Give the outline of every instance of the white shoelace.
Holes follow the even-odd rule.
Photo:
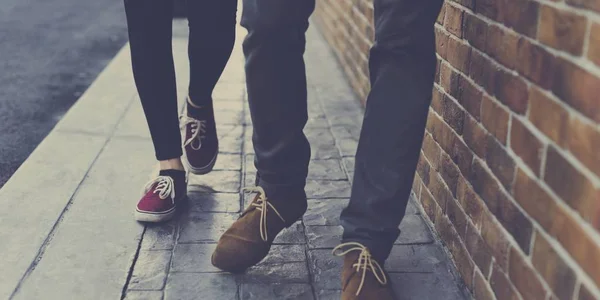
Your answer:
[[[201,148],[202,144],[202,140],[205,136],[207,123],[206,120],[200,120],[184,115],[180,116],[181,129],[185,128],[189,124],[191,124],[191,133],[192,133],[191,137],[184,142],[183,147],[190,145],[192,149],[197,150]],[[199,145],[196,147],[193,142],[197,140]]]
[[[255,187],[249,187],[242,189],[246,192],[253,192],[258,193],[258,199],[250,205],[261,212],[259,224],[260,224],[260,229],[261,239],[266,242],[268,240],[267,219],[267,212],[269,207],[274,211],[281,220],[285,223],[284,219],[274,206],[268,201],[266,194],[263,188],[259,186]]]
[[[174,183],[173,179],[169,176],[159,176],[154,179],[150,180],[146,185],[144,190],[148,191],[152,188],[155,183],[158,183],[154,189],[153,193],[158,193],[160,199],[165,199],[170,196],[173,203],[175,199],[175,194]]]
[[[336,256],[343,256],[353,251],[360,251],[359,257],[356,263],[352,264],[358,274],[362,269],[362,274],[361,281],[356,293],[356,296],[358,296],[364,284],[366,276],[368,270],[372,272],[379,283],[383,285],[387,284],[387,278],[383,269],[378,262],[373,259],[371,254],[369,250],[363,245],[359,243],[355,242],[350,242],[346,243],[342,243],[333,249],[333,254]],[[344,251],[341,249],[348,247],[350,247]]]

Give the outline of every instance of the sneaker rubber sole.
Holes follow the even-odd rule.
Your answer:
[[[216,163],[218,155],[218,150],[217,152],[213,158],[209,163],[209,164],[203,167],[197,168],[199,167],[193,167],[189,162],[188,158],[186,157],[183,159],[184,163],[187,168],[188,171],[196,175],[204,175],[212,171]]]

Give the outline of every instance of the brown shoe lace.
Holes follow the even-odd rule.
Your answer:
[[[260,229],[261,239],[266,242],[268,240],[267,219],[267,212],[270,207],[285,224],[284,219],[274,206],[268,201],[266,194],[263,188],[259,186],[255,187],[244,188],[244,191],[258,193],[258,198],[250,205],[261,212],[260,219]]]
[[[339,245],[333,249],[333,255],[338,256],[343,256],[353,251],[360,251],[359,257],[356,263],[354,263],[352,267],[355,268],[357,273],[362,270],[362,276],[360,284],[357,290],[356,295],[357,297],[359,295],[363,287],[366,276],[368,270],[372,272],[378,282],[383,285],[387,285],[387,278],[383,269],[378,262],[373,259],[371,254],[368,248],[361,244],[356,242],[349,242],[347,243],[343,243]],[[345,251],[341,249],[348,247]]]

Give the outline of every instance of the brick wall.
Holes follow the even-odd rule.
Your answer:
[[[438,69],[424,142],[413,189],[431,223],[450,251],[464,281],[477,299],[600,299],[600,72],[600,0],[447,0],[436,24],[438,59]],[[368,50],[373,41],[372,2],[368,0],[319,0],[315,18],[323,34],[331,45],[357,94],[364,99],[369,89],[367,62]]]

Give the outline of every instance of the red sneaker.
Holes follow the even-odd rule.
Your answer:
[[[188,114],[180,116],[181,127],[185,129],[185,136],[183,144],[185,155],[184,161],[189,171],[195,174],[205,174],[211,172],[216,162],[218,154],[218,141],[214,113],[212,106],[208,106],[200,109],[199,113],[193,117]]]
[[[144,195],[136,206],[135,219],[141,222],[163,222],[172,219],[176,212],[176,208],[186,196],[187,192],[187,188],[186,175],[185,171],[173,170],[163,170],[158,177],[148,182],[144,189]]]

